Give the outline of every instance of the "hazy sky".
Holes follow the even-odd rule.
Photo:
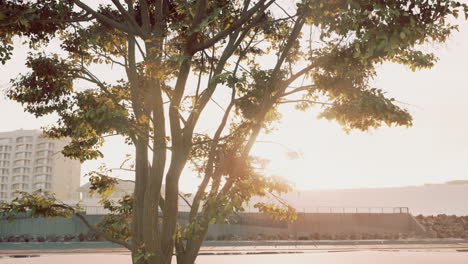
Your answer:
[[[298,189],[371,187],[413,185],[443,182],[458,179],[468,179],[468,39],[468,26],[466,21],[460,19],[460,32],[455,33],[446,44],[431,47],[441,60],[432,69],[413,72],[399,65],[387,63],[381,66],[378,71],[378,76],[373,83],[375,87],[383,89],[398,100],[404,102],[414,117],[414,126],[410,128],[391,128],[385,127],[366,133],[354,131],[349,134],[344,133],[336,123],[315,119],[316,111],[298,112],[291,106],[282,107],[283,119],[275,132],[259,137],[263,141],[274,141],[281,144],[257,143],[253,154],[272,159],[267,173],[283,176],[293,181]],[[0,97],[0,110],[1,116],[0,131],[8,131],[18,129],[36,129],[54,122],[55,117],[37,118],[24,112],[19,104],[6,99],[2,93]],[[106,157],[101,160],[84,163],[82,167],[83,174],[105,161],[109,167],[119,166],[123,153],[129,153],[132,149],[121,144],[118,138],[108,140],[103,150]],[[27,53],[18,46],[13,59],[5,65],[0,65],[0,90],[8,87],[9,80],[25,70],[24,61]],[[181,190],[190,191],[197,186],[198,179],[187,169],[181,181]],[[284,152],[289,149],[303,152],[302,159],[292,161],[287,159]]]

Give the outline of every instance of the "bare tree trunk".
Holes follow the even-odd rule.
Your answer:
[[[174,249],[176,228],[178,220],[178,207],[179,185],[179,179],[183,169],[187,161],[191,145],[192,134],[185,135],[183,130],[180,125],[180,117],[179,108],[182,98],[188,76],[190,72],[191,62],[191,55],[182,62],[169,109],[169,116],[171,129],[172,149],[171,162],[166,176],[165,203],[163,215],[161,243],[162,247],[162,263],[171,263],[172,256]]]
[[[163,263],[171,263],[171,259],[173,254],[174,248],[176,228],[178,220],[178,209],[179,179],[183,169],[187,160],[187,151],[182,149],[180,154],[176,154],[180,151],[173,151],[174,155],[172,156],[171,165],[166,176],[166,189],[164,213],[163,218],[162,243]]]
[[[145,192],[144,207],[145,212],[143,222],[144,230],[145,251],[149,254],[148,263],[154,263],[162,257],[160,226],[159,221],[159,210],[162,182],[166,164],[166,131],[162,91],[162,81],[157,77],[161,75],[157,72],[151,71],[147,73],[149,79],[146,83],[145,90],[149,95],[152,107],[153,139],[152,149],[153,155]],[[162,53],[162,37],[160,36],[153,42],[145,42],[148,56],[148,63],[154,64],[156,68],[160,68]]]
[[[135,176],[134,203],[133,209],[132,230],[132,255],[133,259],[137,258],[140,254],[144,253],[143,249],[145,240],[143,235],[145,232],[145,223],[144,225],[145,211],[144,201],[145,195],[145,189],[147,184],[148,172],[148,156],[147,143],[143,141],[144,142],[137,141],[135,160],[136,158],[135,169],[136,169]],[[141,258],[140,261],[133,262],[138,264],[145,263],[143,258]]]

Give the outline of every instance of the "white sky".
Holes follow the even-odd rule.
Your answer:
[[[296,184],[297,189],[375,187],[413,185],[442,182],[458,179],[468,179],[468,86],[467,82],[468,70],[468,24],[460,18],[460,32],[455,33],[447,43],[433,47],[440,60],[433,69],[413,72],[402,66],[388,63],[380,67],[374,86],[382,89],[398,100],[406,103],[414,118],[414,125],[410,128],[389,128],[385,127],[366,133],[354,131],[347,136],[336,123],[315,119],[316,111],[299,112],[288,106],[282,107],[283,119],[276,131],[267,135],[261,135],[260,140],[277,142],[292,150],[302,151],[303,155],[302,159],[292,161],[285,158],[285,148],[277,144],[258,143],[254,149],[254,154],[271,159],[267,173],[286,177]],[[38,129],[54,122],[54,116],[38,119],[23,111],[20,104],[7,100],[1,93],[0,98],[0,132],[18,129]],[[126,154],[131,152],[131,148],[121,144],[119,138],[109,138],[103,149],[105,159],[87,162],[82,165],[82,174],[94,169],[104,161],[110,167],[118,167]],[[5,65],[0,65],[0,89],[7,89],[9,80],[25,70],[24,61],[27,51],[16,48],[14,57]],[[197,185],[198,180],[187,168],[181,180],[181,191],[191,192]]]

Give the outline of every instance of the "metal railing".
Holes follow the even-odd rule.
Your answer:
[[[311,207],[309,208],[296,208],[297,213],[319,213],[354,214],[409,214],[409,207]],[[101,206],[82,206],[83,210],[88,214],[95,215],[104,215],[110,212]],[[245,213],[257,213],[258,211],[254,209],[250,208],[246,208]],[[184,212],[188,211],[189,207],[180,206],[179,211]]]
[[[299,212],[310,213],[365,213],[376,214],[380,213],[383,214],[387,213],[388,214],[392,214],[409,213],[409,207],[316,207],[314,208],[306,208],[301,211],[297,208],[295,209]]]

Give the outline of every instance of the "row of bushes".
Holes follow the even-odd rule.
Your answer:
[[[366,233],[336,234],[327,234],[313,233],[309,235],[294,235],[283,233],[279,234],[267,235],[263,234],[251,235],[242,237],[231,234],[221,235],[215,237],[208,235],[206,238],[207,241],[251,241],[274,240],[351,240],[394,239],[406,239],[414,237],[413,234],[403,233],[405,234],[370,234]],[[104,239],[93,233],[88,233],[86,234],[80,234],[76,236],[70,235],[61,236],[51,235],[34,237],[27,235],[0,237],[0,242],[50,242],[95,241],[104,241]]]
[[[419,215],[415,217],[421,225],[425,227],[428,236],[432,238],[468,238],[468,216],[460,216],[440,214],[435,216],[427,216]]]
[[[70,242],[74,241],[78,242],[89,241],[105,241],[101,237],[91,232],[86,234],[81,233],[77,236],[71,235],[59,236],[55,235],[39,236],[33,237],[29,235],[22,235],[14,236],[0,237],[0,242]]]
[[[326,233],[322,234],[321,233],[301,234],[295,235],[283,233],[279,234],[267,235],[263,234],[251,235],[242,237],[231,234],[224,235],[220,235],[216,237],[208,235],[206,238],[207,241],[242,241],[277,240],[366,240],[385,239],[389,240],[404,239],[414,238],[414,234],[402,233],[398,234],[386,233],[382,234],[364,233],[350,233],[330,234]]]

